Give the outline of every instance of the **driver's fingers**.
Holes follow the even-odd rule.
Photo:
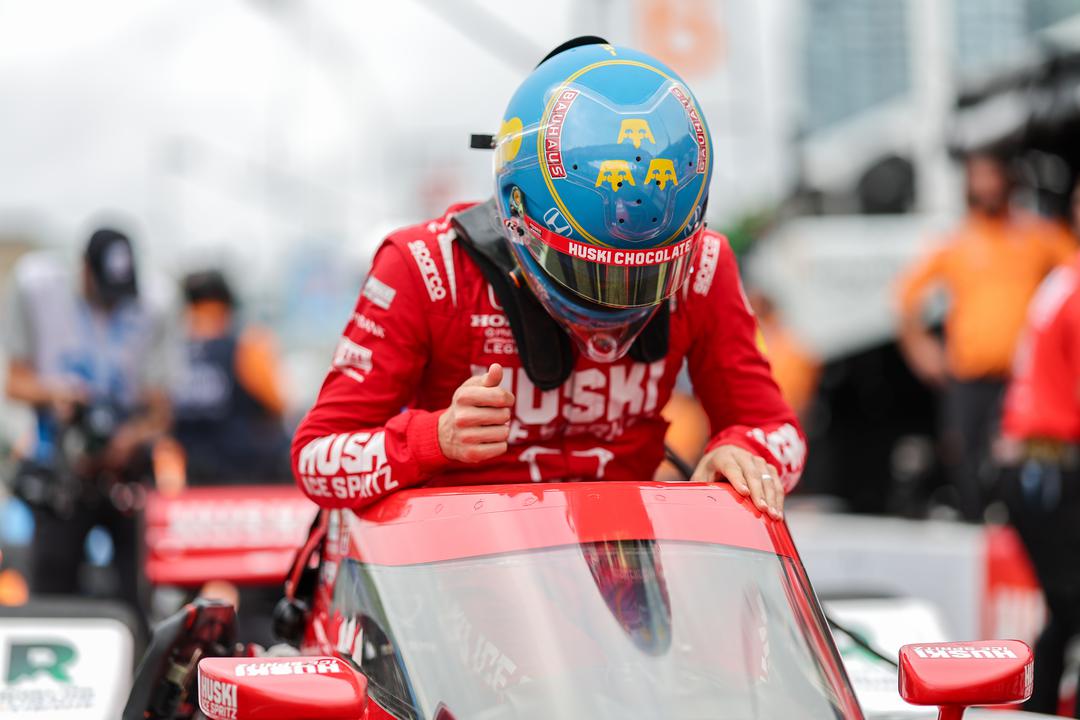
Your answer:
[[[509,434],[509,425],[486,425],[477,427],[467,427],[462,429],[459,434],[459,438],[461,442],[470,444],[499,443],[507,441]]]
[[[761,480],[764,498],[770,513],[774,517],[778,517],[778,506],[776,494],[776,488],[771,475],[768,470],[768,466],[764,459],[759,456],[755,456],[751,459],[754,465],[754,471]]]
[[[772,478],[776,489],[777,507],[782,516],[786,492],[781,479],[780,474],[775,467],[770,464],[767,467],[768,472]]]
[[[747,495],[752,492],[743,469],[734,456],[730,456],[723,461],[719,466],[719,470],[737,492],[742,495]]]
[[[496,425],[507,425],[511,418],[511,411],[507,408],[499,408],[466,406],[461,408],[455,413],[454,420],[456,426],[460,428]]]
[[[756,506],[760,510],[764,512],[768,510],[768,506],[760,474],[755,467],[753,461],[753,457],[748,454],[745,456],[738,456],[738,461],[750,491],[750,496]]]
[[[699,462],[691,476],[690,481],[695,482],[707,483],[715,480],[717,469],[713,463],[711,455],[706,454]]]

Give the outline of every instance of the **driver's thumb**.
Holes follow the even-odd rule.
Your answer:
[[[483,377],[482,384],[485,387],[497,387],[501,384],[503,377],[503,369],[501,365],[497,363],[492,363]]]
[[[475,375],[469,378],[464,384],[470,386],[493,387],[497,387],[501,384],[503,377],[503,369],[501,365],[497,363],[491,364],[486,372],[480,375]]]

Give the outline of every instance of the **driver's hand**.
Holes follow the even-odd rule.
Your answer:
[[[762,458],[740,447],[732,445],[721,445],[708,453],[701,459],[691,478],[691,482],[711,482],[726,479],[740,495],[748,496],[759,510],[767,513],[775,519],[781,519],[785,492],[776,468],[769,464]]]
[[[508,450],[509,425],[512,407],[515,401],[514,395],[499,386],[503,376],[503,367],[493,363],[484,374],[469,378],[455,392],[451,404],[439,419],[438,434],[441,450],[448,459],[471,463],[477,463],[503,454]]]

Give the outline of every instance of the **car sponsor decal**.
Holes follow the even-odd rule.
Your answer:
[[[524,221],[531,234],[553,250],[572,258],[621,267],[633,267],[662,265],[686,256],[692,252],[696,244],[697,235],[683,240],[672,245],[644,250],[635,250],[601,247],[577,241],[552,232],[543,227],[529,216],[525,214]]]
[[[237,718],[237,684],[201,676],[199,676],[199,705],[203,712],[218,718]]]
[[[357,328],[373,336],[381,339],[385,338],[385,330],[382,325],[372,320],[362,313],[354,313],[353,320]]]
[[[339,662],[330,658],[326,658],[313,662],[307,661],[273,660],[239,664],[235,666],[234,672],[236,677],[255,677],[312,674],[342,674],[343,670]]]
[[[510,324],[505,314],[499,313],[491,314],[475,314],[471,315],[470,327],[475,328],[499,328],[506,327]]]
[[[374,276],[369,276],[364,284],[362,292],[362,296],[370,301],[375,305],[385,310],[389,310],[396,295],[396,290],[384,283]]]
[[[542,140],[543,156],[548,175],[552,179],[565,179],[566,175],[561,149],[561,133],[568,111],[579,93],[576,89],[566,88],[559,96],[552,106],[547,121],[544,125],[545,129],[544,135]]]
[[[567,222],[558,208],[552,207],[544,213],[543,218],[546,225],[550,230],[560,235],[569,235],[572,231],[571,225]]]
[[[786,468],[801,468],[805,460],[807,448],[797,429],[791,423],[786,423],[768,434],[759,428],[754,428],[747,433],[749,437],[764,447]]]
[[[373,367],[372,357],[374,353],[369,348],[359,345],[346,337],[342,337],[339,342],[334,354],[333,363],[333,368],[339,371],[358,382],[365,382],[366,374],[372,371]]]
[[[482,351],[483,355],[508,356],[517,355],[517,348],[507,316],[500,312],[491,313],[471,314],[470,327],[483,335]]]
[[[694,136],[697,147],[697,160],[696,171],[699,175],[708,171],[708,146],[706,133],[697,111],[687,92],[677,86],[672,86],[671,92],[683,106],[686,113],[690,128]]]
[[[920,658],[929,659],[1016,659],[1017,655],[1008,647],[962,646],[913,646],[913,650]]]
[[[718,264],[721,242],[717,237],[706,235],[702,242],[702,248],[698,262],[698,267],[694,276],[693,287],[694,292],[700,295],[707,295],[711,288]]]
[[[367,498],[398,488],[398,482],[393,479],[391,467],[387,463],[384,431],[374,433],[364,432],[329,435],[312,440],[301,450],[298,462],[298,470],[303,488],[308,495],[315,497],[332,497],[341,499]]]
[[[548,440],[558,431],[569,437],[588,435],[610,442],[621,436],[627,426],[643,416],[653,416],[658,412],[659,384],[666,368],[665,359],[651,363],[622,363],[574,371],[569,379],[559,388],[542,391],[535,386],[523,368],[506,369],[501,386],[516,395],[510,429],[510,444]],[[470,372],[475,375],[485,373],[487,366],[473,365]],[[486,328],[484,332],[497,332],[505,329]]]
[[[436,265],[424,240],[416,240],[408,243],[408,247],[420,271],[427,292],[432,302],[437,302],[443,300],[447,294],[446,288]]]

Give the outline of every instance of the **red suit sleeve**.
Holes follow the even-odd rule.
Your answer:
[[[335,351],[332,365],[315,403],[299,425],[292,442],[292,467],[299,487],[314,501],[324,507],[361,508],[398,489],[421,483],[447,463],[439,446],[437,428],[440,413],[407,408],[431,355],[431,335],[425,312],[429,303],[410,262],[398,247],[388,241],[379,249],[353,312]]]
[[[734,254],[725,238],[710,233],[704,238],[698,269],[689,282],[688,296],[697,306],[695,339],[688,353],[688,368],[695,390],[709,418],[712,435],[706,452],[724,444],[736,445],[762,457],[777,468],[786,489],[792,489],[801,475],[806,455],[806,441],[794,412],[783,398],[759,345],[757,324],[745,298]]]

